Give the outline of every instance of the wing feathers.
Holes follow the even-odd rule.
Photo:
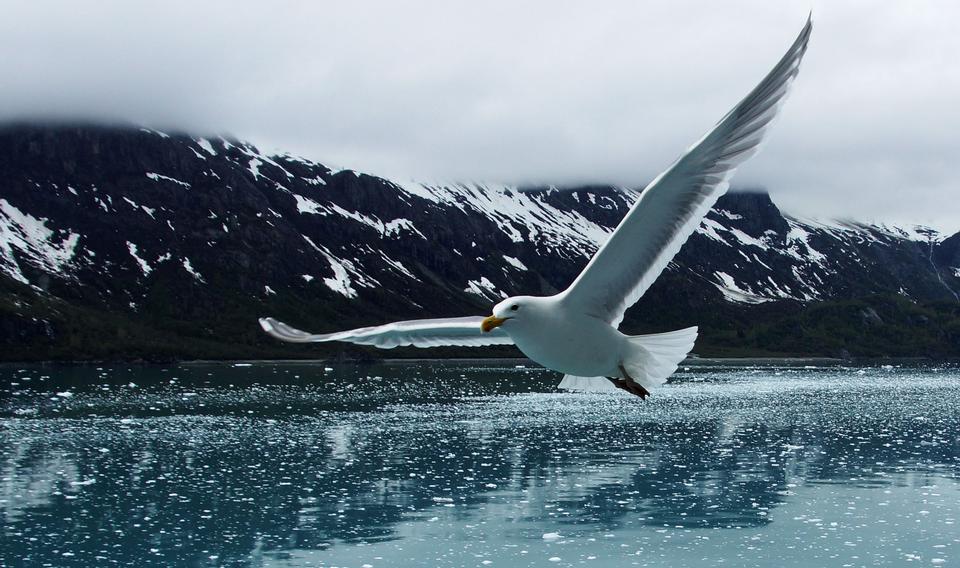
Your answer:
[[[443,346],[470,346],[505,345],[513,343],[509,336],[500,329],[495,329],[488,333],[483,333],[480,328],[483,317],[476,317],[412,320],[325,334],[312,334],[292,327],[273,318],[261,318],[259,322],[263,330],[270,335],[282,341],[300,343],[339,341],[388,349],[400,346],[430,347]]]
[[[564,303],[618,326],[625,311],[639,299],[665,268],[719,197],[726,191],[736,167],[759,150],[759,145],[782,104],[797,73],[812,30],[812,22],[808,20],[807,24],[784,56],[760,83],[706,135],[695,144],[669,168],[648,185],[604,246],[598,251],[575,281],[563,294]]]

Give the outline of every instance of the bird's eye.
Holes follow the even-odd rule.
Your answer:
[[[511,311],[516,311],[519,309],[519,305],[512,305],[510,308]]]

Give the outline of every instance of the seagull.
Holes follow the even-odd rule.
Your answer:
[[[623,391],[644,398],[672,374],[693,348],[698,329],[694,327],[663,333],[629,336],[618,331],[626,310],[638,301],[664,270],[721,195],[725,193],[736,168],[756,152],[795,79],[812,30],[812,21],[809,17],[799,36],[765,78],[705,135],[645,187],[624,218],[568,289],[551,296],[514,296],[493,306],[492,315],[404,321],[325,334],[306,333],[270,317],[258,320],[264,331],[279,340],[298,343],[341,341],[387,349],[399,347],[514,345],[527,357],[545,367],[565,374],[559,388],[578,391]]]

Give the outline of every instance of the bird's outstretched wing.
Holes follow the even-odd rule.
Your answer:
[[[402,346],[429,347],[446,346],[477,346],[514,344],[510,336],[500,329],[494,329],[487,333],[481,332],[481,323],[484,318],[480,316],[453,318],[412,320],[325,334],[312,334],[294,328],[273,318],[262,318],[258,321],[265,332],[280,340],[299,343],[340,341],[373,346],[386,349]]]
[[[655,281],[717,200],[727,189],[736,167],[756,152],[765,132],[776,115],[799,68],[812,28],[809,18],[801,33],[780,61],[758,86],[719,122],[715,127],[646,187],[609,239],[597,252],[583,271],[563,294],[563,302],[570,307],[618,326],[626,309],[633,305]]]

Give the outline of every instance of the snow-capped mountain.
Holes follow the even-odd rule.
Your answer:
[[[133,128],[8,126],[0,130],[0,279],[7,298],[0,315],[4,359],[115,354],[97,347],[97,336],[106,344],[157,345],[139,350],[151,356],[235,356],[309,352],[272,344],[258,333],[254,317],[269,314],[318,331],[403,318],[484,313],[500,298],[517,293],[547,294],[565,288],[638,197],[639,190],[613,187],[527,188],[486,184],[432,184],[389,180],[349,170],[335,170],[292,155],[265,155],[249,144],[224,138],[206,139]],[[723,197],[666,272],[625,321],[627,328],[644,331],[700,322],[709,345],[710,323],[716,323],[718,341],[735,320],[738,334],[760,319],[766,322],[825,301],[851,301],[874,295],[894,295],[912,303],[960,301],[960,234],[949,237],[923,227],[897,228],[856,223],[801,220],[781,213],[765,193],[733,193]],[[184,336],[198,339],[187,349],[179,342]]]

